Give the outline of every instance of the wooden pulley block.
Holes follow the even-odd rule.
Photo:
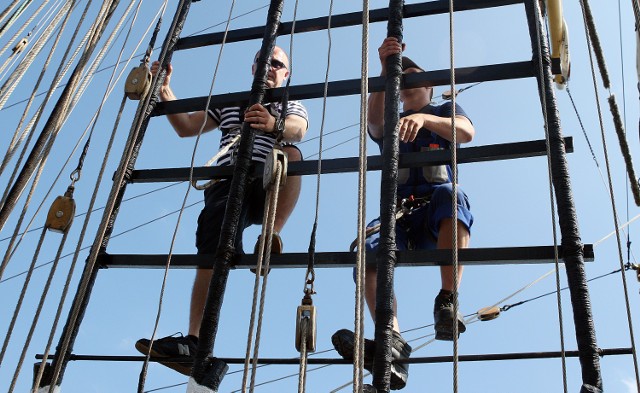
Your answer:
[[[17,54],[22,52],[26,46],[28,42],[27,38],[25,36],[12,50],[13,54]]]
[[[477,312],[478,318],[481,321],[489,321],[497,318],[500,314],[500,308],[496,306],[492,306],[494,307],[486,307],[481,309]]]
[[[303,304],[299,306],[298,305],[296,321],[296,331],[295,344],[296,350],[301,351],[303,339],[303,327],[306,328],[306,348],[307,352],[315,352],[316,348],[316,311],[315,306],[308,304]]]
[[[58,196],[52,204],[47,216],[45,227],[50,230],[63,233],[69,229],[72,223],[75,213],[75,202],[72,197],[68,195]]]
[[[152,80],[152,76],[150,71],[146,64],[141,64],[141,65],[132,69],[125,82],[125,94],[129,99],[136,100],[140,100],[149,92]]]
[[[453,94],[452,94],[451,90],[448,90],[442,93],[442,99],[449,100],[451,100],[453,98]],[[457,90],[455,93],[456,97],[458,93],[458,91]]]
[[[276,170],[279,162],[282,166],[282,173],[279,186],[284,186],[286,183],[287,166],[288,163],[287,154],[277,146],[275,146],[270,153],[266,158],[263,175],[263,188],[268,189],[275,183],[276,179],[277,172]]]

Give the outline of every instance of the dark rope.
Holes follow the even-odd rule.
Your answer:
[[[237,153],[237,159],[231,184],[214,264],[214,272],[211,279],[199,334],[200,338],[191,375],[198,384],[205,376],[209,364],[208,355],[213,352],[221,308],[232,259],[235,254],[234,244],[246,188],[249,178],[255,132],[248,123],[243,123],[240,142]],[[283,0],[272,0],[269,9],[256,70],[252,84],[248,107],[263,102],[265,93],[265,85],[267,77],[267,66],[270,61],[274,47],[283,6]]]
[[[563,253],[564,257],[574,314],[574,322],[582,372],[583,385],[580,392],[599,392],[603,389],[599,361],[598,348],[596,343],[595,332],[584,268],[583,247],[579,233],[576,213],[572,195],[564,145],[561,132],[559,116],[553,87],[551,83],[552,78],[548,44],[537,32],[543,32],[544,28],[538,8],[534,5],[533,0],[525,1],[526,11],[532,45],[532,49],[540,46],[541,50],[540,54],[534,51],[534,59],[539,59],[543,64],[543,69],[536,72],[539,82],[544,88],[539,93],[542,102],[546,102],[546,110],[548,117],[548,122],[551,158],[551,170],[556,199],[559,222],[562,238]],[[534,66],[538,68],[538,61],[534,61]]]
[[[377,281],[375,339],[377,349],[375,357],[373,373],[373,384],[378,392],[390,392],[390,376],[393,317],[393,289],[394,269],[396,262],[395,221],[399,152],[399,133],[397,126],[399,119],[399,97],[402,72],[401,61],[401,54],[396,54],[386,58],[386,74],[384,107],[383,166],[381,177],[380,219],[381,223],[379,246],[377,254]],[[403,38],[402,32],[403,0],[389,0],[389,15],[387,27],[387,36],[396,38],[401,43]]]

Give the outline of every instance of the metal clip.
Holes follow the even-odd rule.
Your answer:
[[[316,348],[316,308],[312,305],[312,300],[309,296],[305,296],[302,300],[302,304],[297,308],[295,344],[296,350],[300,352],[302,347],[302,341],[306,336],[306,350],[309,352],[315,352]]]
[[[56,232],[65,233],[71,226],[75,213],[75,202],[73,199],[73,186],[70,186],[65,193],[64,196],[59,196],[54,200],[48,213],[45,225],[45,228]]]
[[[139,66],[132,69],[125,83],[125,95],[132,100],[140,100],[149,92],[152,79],[151,73],[147,65],[143,63]]]
[[[266,158],[263,175],[263,185],[264,189],[269,189],[273,184],[276,180],[276,169],[279,161],[282,166],[282,173],[280,181],[279,187],[286,185],[286,178],[288,162],[287,155],[279,146],[275,146],[270,153]]]

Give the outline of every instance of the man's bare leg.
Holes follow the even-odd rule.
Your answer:
[[[437,249],[452,249],[453,240],[452,231],[452,218],[442,219],[440,226],[437,244]],[[442,285],[442,289],[453,292],[454,290],[453,266],[444,266],[440,267]],[[467,248],[469,244],[470,235],[465,225],[458,221],[458,232],[457,239],[458,249]],[[458,287],[462,278],[463,266],[458,266]]]
[[[197,269],[191,297],[189,324],[189,334],[198,337],[209,287],[213,271],[212,269]],[[274,226],[275,232],[280,232],[293,210],[297,202],[301,188],[301,180],[300,176],[287,177],[286,185],[280,190],[279,195]],[[298,149],[293,147],[284,147],[283,150],[287,153],[289,162],[300,161],[302,158]]]
[[[375,323],[376,298],[377,284],[377,272],[375,268],[367,268],[365,278],[365,298],[371,317]],[[393,319],[393,330],[399,333],[400,332],[399,325],[397,317],[397,301],[394,292],[393,311],[394,314]]]
[[[274,229],[276,232],[280,232],[294,209],[299,197],[301,189],[301,176],[288,176],[285,184],[279,192],[279,196],[276,211],[276,215],[274,225]],[[302,157],[300,152],[296,147],[284,146],[283,151],[287,153],[288,158],[288,162],[302,161]]]
[[[213,271],[212,269],[197,269],[191,296],[189,326],[189,335],[199,337],[199,333],[208,291]]]

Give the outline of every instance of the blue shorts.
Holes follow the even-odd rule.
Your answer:
[[[439,232],[440,222],[446,218],[452,218],[452,183],[446,183],[433,186],[429,205],[413,210],[410,214],[406,214],[396,223],[396,245],[398,250],[425,249],[435,249]],[[458,219],[469,231],[473,223],[473,216],[470,210],[470,205],[467,195],[458,186],[457,209]],[[380,236],[378,232],[366,238],[366,251],[377,250]],[[368,224],[368,228],[377,225],[381,220],[377,219]]]

